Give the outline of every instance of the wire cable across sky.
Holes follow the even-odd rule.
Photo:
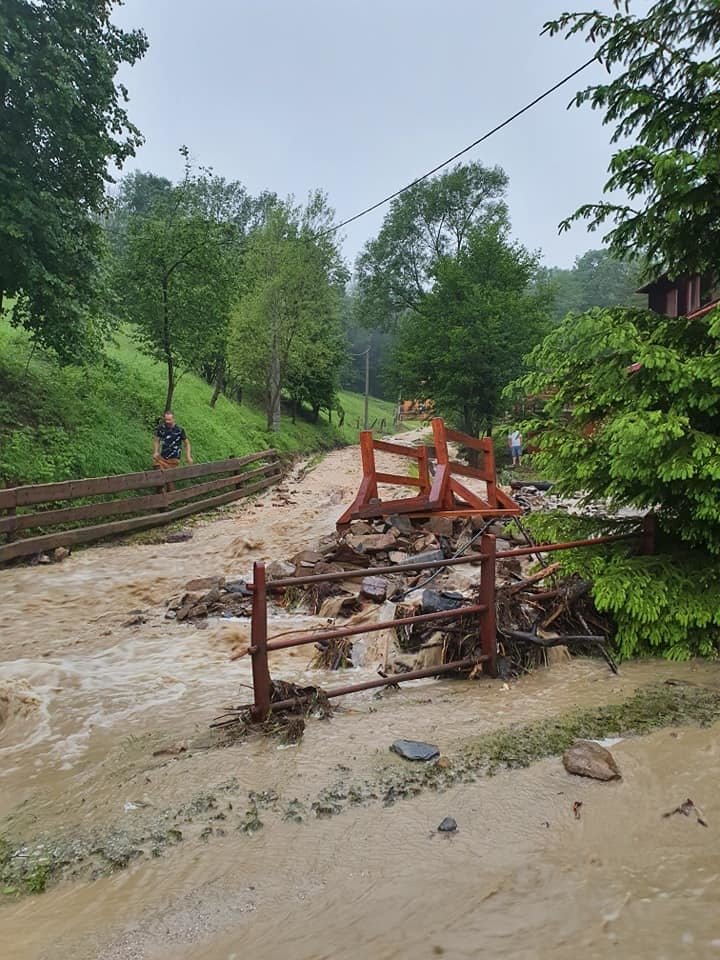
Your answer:
[[[350,217],[316,235],[318,237],[329,235],[386,204],[429,177],[482,143],[538,104],[598,60],[598,54],[595,55],[506,119],[471,143],[414,180],[387,196]]]

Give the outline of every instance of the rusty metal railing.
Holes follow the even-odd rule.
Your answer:
[[[495,535],[483,534],[479,552],[442,560],[371,568],[372,575],[409,573],[479,562],[481,569],[478,602],[449,610],[351,626],[319,628],[292,636],[268,637],[267,608],[268,586],[271,590],[362,578],[368,575],[368,570],[351,570],[278,579],[267,584],[265,562],[254,562],[253,582],[247,586],[252,592],[251,644],[249,650],[252,660],[254,701],[250,708],[251,718],[258,722],[264,721],[272,711],[287,709],[297,704],[298,698],[276,701],[271,701],[272,683],[267,655],[271,652],[296,646],[349,637],[401,626],[477,616],[479,624],[480,655],[422,669],[341,686],[323,692],[329,699],[370,689],[451,673],[481,665],[484,674],[496,677],[497,647],[496,603],[496,561],[505,559],[569,549],[574,549],[639,538],[641,553],[653,553],[655,540],[655,517],[650,513],[644,518],[641,530],[557,543],[530,545],[497,551]]]

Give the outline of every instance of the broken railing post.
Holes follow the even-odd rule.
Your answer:
[[[496,586],[495,582],[496,564],[496,537],[491,534],[484,534],[481,538],[481,574],[479,603],[486,608],[480,615],[480,634],[482,654],[487,658],[482,668],[491,676],[497,676],[497,665]]]
[[[254,562],[253,573],[253,591],[251,633],[251,647],[254,702],[251,712],[254,721],[263,722],[270,713],[270,698],[271,682],[268,663],[267,648],[267,616],[266,573],[264,561]]]

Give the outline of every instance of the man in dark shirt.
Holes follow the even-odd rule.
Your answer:
[[[161,422],[156,429],[154,439],[154,449],[153,458],[155,466],[161,469],[169,469],[179,466],[181,455],[181,447],[183,447],[187,464],[193,463],[190,443],[184,429],[176,423],[172,412],[166,411]]]

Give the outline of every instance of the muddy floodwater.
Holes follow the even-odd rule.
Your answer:
[[[332,452],[319,467],[289,478],[282,498],[273,491],[197,525],[189,543],[99,546],[77,552],[62,564],[0,570],[0,837],[24,841],[35,856],[38,844],[69,850],[64,876],[35,896],[3,891],[0,901],[0,957],[16,960],[199,960],[363,958],[398,960],[409,958],[720,958],[720,726],[674,725],[611,745],[623,779],[607,784],[570,776],[557,756],[490,776],[458,776],[452,784],[390,796],[388,784],[399,782],[408,763],[388,752],[393,739],[404,737],[434,742],[452,766],[472,739],[501,729],[625,700],[638,689],[667,681],[719,690],[720,667],[712,663],[630,662],[615,677],[601,661],[576,659],[509,684],[498,681],[420,681],[373,696],[373,691],[346,698],[330,720],[311,719],[297,745],[255,735],[220,746],[209,739],[208,722],[226,706],[249,700],[250,662],[229,656],[248,636],[247,622],[211,620],[205,629],[165,620],[166,601],[194,577],[250,578],[253,560],[289,557],[329,532],[360,481],[357,449]],[[336,678],[310,668],[310,647],[274,653],[270,669],[282,678],[331,686]],[[663,817],[690,797],[702,815]],[[446,815],[457,820],[457,832],[440,835],[435,828]],[[299,626],[293,615],[277,614],[272,630]],[[351,672],[353,680],[375,673],[370,665]]]

